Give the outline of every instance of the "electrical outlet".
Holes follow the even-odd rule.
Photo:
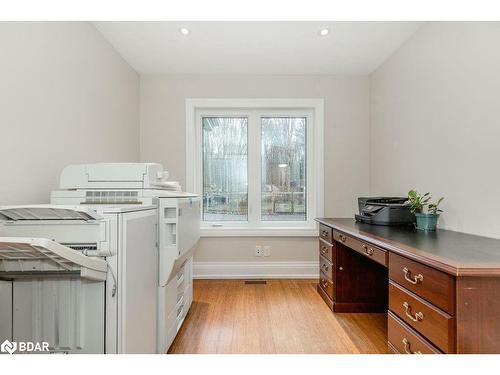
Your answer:
[[[259,257],[263,256],[263,250],[262,246],[256,246],[255,249],[255,256]]]
[[[271,254],[271,246],[264,246],[263,248],[263,252],[265,257],[269,257]]]

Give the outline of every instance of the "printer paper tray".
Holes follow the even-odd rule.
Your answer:
[[[8,237],[0,237],[0,277],[9,278],[14,278],[23,274],[28,275],[47,275],[75,273],[79,273],[80,277],[92,280],[102,281],[106,279],[107,268],[107,264],[105,260],[93,257],[86,256],[70,248],[48,239],[42,238]]]

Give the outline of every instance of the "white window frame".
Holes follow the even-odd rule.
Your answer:
[[[201,237],[262,236],[278,236],[309,237],[317,236],[318,227],[314,219],[323,215],[324,190],[323,149],[324,115],[324,99],[276,99],[186,99],[186,190],[201,195],[203,191],[202,160],[202,133],[201,118],[211,116],[237,116],[242,115],[248,118],[248,199],[249,205],[248,222],[231,221],[201,222]],[[261,210],[260,203],[261,143],[260,118],[269,116],[283,117],[298,116],[307,118],[307,150],[306,163],[307,221],[298,222],[292,221],[260,221]]]

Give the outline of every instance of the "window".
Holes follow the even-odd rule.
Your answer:
[[[317,234],[314,218],[322,214],[323,191],[322,150],[322,123],[323,113],[322,100],[308,99],[264,99],[242,100],[218,99],[187,99],[186,104],[187,134],[187,190],[202,195],[202,236],[241,236],[262,235],[311,236]]]
[[[248,184],[247,161],[248,149],[247,145],[248,139],[247,129],[248,125],[248,119],[244,117],[202,117],[203,139],[203,207],[203,222],[232,221],[248,221]]]
[[[262,117],[261,123],[261,221],[307,221],[307,188],[306,159],[307,155],[306,138],[306,131],[307,117]]]

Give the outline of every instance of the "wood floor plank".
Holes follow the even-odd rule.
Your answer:
[[[245,284],[243,280],[195,280],[193,304],[179,333],[168,353],[225,353],[246,353],[263,354],[286,353],[290,354],[301,353],[315,354],[326,353],[387,353],[387,314],[333,314],[316,292],[316,282],[312,280],[268,280],[266,285],[254,284]]]

